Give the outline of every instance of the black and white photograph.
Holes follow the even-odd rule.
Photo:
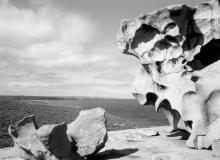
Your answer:
[[[0,0],[0,160],[220,160],[220,0]]]

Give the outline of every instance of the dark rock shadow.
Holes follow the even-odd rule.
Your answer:
[[[180,129],[177,130],[173,132],[166,136],[169,137],[180,137],[180,140],[187,140],[189,138],[190,134],[190,133],[184,130]]]
[[[92,155],[87,157],[87,160],[101,160],[116,159],[127,156],[134,153],[138,151],[138,149],[136,148],[129,148],[125,149],[117,150],[113,149],[104,151],[96,154],[97,155]]]

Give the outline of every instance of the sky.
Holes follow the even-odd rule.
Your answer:
[[[149,13],[157,9],[170,5],[181,3],[194,6],[204,0],[104,0],[0,0],[0,95],[59,96],[79,96],[100,97],[133,98],[130,92],[131,83],[139,66],[138,62],[134,57],[121,54],[118,48],[116,38],[116,34],[119,28],[122,19],[135,18],[143,13]]]

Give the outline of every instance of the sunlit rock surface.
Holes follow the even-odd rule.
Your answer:
[[[85,111],[81,111],[77,119],[73,122],[69,124],[68,125],[67,133],[70,139],[74,141],[76,144],[77,149],[77,153],[82,156],[85,156],[93,154],[97,152],[102,148],[104,147],[105,143],[107,140],[106,120],[104,115],[105,113],[104,109],[100,108],[96,108],[98,109],[93,110],[95,109]]]
[[[188,134],[185,132],[175,132],[168,134],[166,131],[168,127],[159,127],[155,128],[151,128],[123,130],[119,131],[113,131],[108,133],[109,138],[104,148],[98,153],[90,157],[86,160],[147,160],[217,160],[220,158],[213,155],[215,154],[210,150],[197,150],[191,149],[185,146],[185,144]],[[22,160],[16,157],[14,153],[13,148],[5,148],[0,150],[0,159],[7,160]],[[160,135],[156,136],[149,136],[148,132],[153,130],[158,131]]]
[[[142,105],[155,104],[156,110],[162,110],[169,121],[170,125],[169,131],[173,131],[179,128],[191,132],[191,135],[186,143],[188,147],[197,148],[208,148],[214,140],[220,139],[220,113],[219,115],[220,107],[220,60],[220,4],[219,0],[213,0],[209,2],[200,4],[194,8],[189,7],[185,5],[175,5],[147,14],[141,14],[138,18],[130,20],[123,20],[117,36],[119,47],[124,54],[132,55],[139,59],[141,66],[133,83],[132,88],[133,94]]]
[[[82,160],[87,156],[92,155],[96,153],[105,146],[107,139],[107,135],[105,113],[104,109],[100,108],[96,108],[94,109],[81,111],[77,119],[73,122],[69,124],[64,123],[58,124],[50,124],[44,125],[38,128],[35,122],[34,116],[29,116],[25,117],[14,126],[10,125],[9,128],[9,133],[13,139],[14,143],[14,148],[12,152],[18,157],[25,160]]]

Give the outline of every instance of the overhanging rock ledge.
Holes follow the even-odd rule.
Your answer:
[[[220,59],[220,0],[212,0],[212,1],[200,4],[194,8],[179,4],[171,6],[161,9],[149,14],[141,14],[138,18],[129,20],[123,20],[117,36],[118,43],[119,47],[124,54],[132,55],[139,59],[141,66],[132,85],[132,92],[141,105],[146,105],[152,102],[155,106],[156,110],[161,110],[169,120],[170,126],[169,132],[180,128],[191,132],[191,135],[187,141],[186,145],[193,148],[209,148],[213,142],[220,139]]]

